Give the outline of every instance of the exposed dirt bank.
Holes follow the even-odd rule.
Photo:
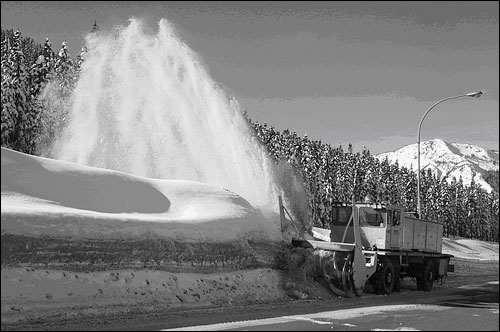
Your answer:
[[[43,238],[14,237],[2,235],[1,314],[2,330],[33,329],[53,328],[75,324],[81,327],[111,320],[117,322],[121,321],[126,317],[143,317],[158,314],[162,315],[197,310],[229,309],[241,306],[258,306],[306,300],[310,301],[335,300],[335,296],[323,285],[321,278],[308,278],[303,267],[298,264],[291,269],[290,261],[285,265],[284,244],[226,243],[213,244],[152,241],[123,241],[119,243],[79,240],[78,245],[72,241]],[[498,278],[498,260],[483,260],[455,257],[450,262],[455,265],[455,272],[450,274],[444,285],[452,288],[470,281],[473,276],[486,275]],[[405,287],[416,287],[411,280],[405,279]],[[375,296],[368,285],[365,296]],[[498,245],[493,243],[492,248],[498,250]]]

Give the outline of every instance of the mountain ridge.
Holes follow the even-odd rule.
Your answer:
[[[472,180],[488,192],[493,191],[492,186],[485,181],[489,171],[499,171],[499,151],[485,148],[472,144],[464,143],[450,143],[440,139],[434,139],[432,140],[424,141],[420,143],[420,165],[422,170],[429,168],[441,179],[445,178],[450,183],[454,176],[457,180],[461,177],[465,186],[470,186]],[[381,161],[387,158],[390,163],[398,162],[399,166],[403,166],[414,171],[417,169],[417,162],[418,156],[417,143],[413,143],[391,152],[382,153],[374,156]]]

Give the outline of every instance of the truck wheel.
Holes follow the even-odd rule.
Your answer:
[[[418,291],[422,291],[423,289],[423,278],[419,277],[417,277],[416,280],[417,285],[417,289]]]
[[[396,276],[394,267],[391,261],[388,260],[384,263],[382,268],[379,273],[380,273],[377,281],[377,285],[378,286],[374,287],[377,294],[389,294],[393,292]]]
[[[423,273],[423,277],[421,281],[421,286],[424,291],[429,291],[432,289],[434,278],[434,265],[432,261],[427,261],[424,266]]]
[[[374,278],[370,279],[370,282],[373,288],[375,294],[380,294],[379,291],[380,286],[379,288],[378,276],[377,278]]]
[[[401,291],[401,287],[400,270],[400,265],[398,264],[396,264],[395,269],[395,275],[394,280],[395,278],[394,288],[394,292],[399,292]]]

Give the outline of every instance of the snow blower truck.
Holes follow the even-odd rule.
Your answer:
[[[331,290],[338,296],[347,297],[361,296],[367,283],[370,283],[377,294],[389,294],[400,291],[402,278],[408,277],[415,281],[418,290],[430,291],[435,281],[439,280],[443,282],[449,272],[454,272],[454,265],[449,265],[452,255],[442,253],[442,244],[443,224],[414,217],[401,206],[364,203],[355,203],[354,198],[351,203],[337,203],[333,204],[330,226],[330,242],[292,238],[292,245],[296,247],[309,248],[318,256],[323,276],[327,281]],[[283,224],[286,210],[280,197],[280,214]]]

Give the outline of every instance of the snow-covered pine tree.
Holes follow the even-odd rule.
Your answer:
[[[478,201],[476,185],[474,180],[472,177],[471,184],[465,190],[465,205],[467,214],[466,223],[466,235],[469,239],[475,237],[475,232],[477,220],[477,211]]]
[[[49,38],[46,38],[45,42],[44,42],[42,54],[44,58],[44,64],[47,75],[46,79],[49,80],[53,79],[54,75],[55,68],[56,56],[52,48]]]
[[[459,232],[459,222],[456,213],[458,201],[457,202],[458,188],[458,182],[455,177],[453,177],[448,188],[446,196],[448,200],[446,208],[448,220],[448,235],[453,237],[458,236]]]
[[[75,84],[78,80],[81,70],[82,65],[86,56],[88,53],[88,49],[86,45],[84,45],[81,49],[80,53],[77,57],[76,61],[74,63],[73,77],[73,81]],[[99,28],[96,21],[95,21],[93,26],[89,33],[91,34],[99,32]],[[250,119],[246,118],[248,122],[248,120]],[[251,124],[251,122],[248,123]]]
[[[12,66],[13,64],[10,58],[10,42],[8,37],[2,29],[1,52],[1,102],[2,106],[1,115],[1,146],[6,147],[10,147],[10,138],[11,134],[14,130],[16,119],[17,111],[14,106],[14,90],[12,89],[11,78],[13,70]]]
[[[406,184],[403,191],[403,197],[402,197],[404,205],[407,210],[411,212],[417,212],[417,178],[416,174],[411,170],[413,169],[402,168],[402,178],[403,176],[402,182]]]
[[[36,130],[33,132],[35,141],[34,142],[35,145],[34,154],[40,154],[44,151],[48,144],[47,142],[51,141],[52,132],[55,127],[52,111],[50,109],[49,104],[45,96],[46,92],[45,90],[47,86],[55,76],[54,67],[55,69],[55,54],[51,48],[51,44],[48,38],[46,38],[36,62],[30,67],[30,89],[32,97],[34,110],[38,115]]]
[[[499,242],[499,200],[499,195],[498,191],[493,191],[489,196],[488,202],[487,202],[490,214],[490,216],[487,222],[488,223],[487,227],[488,233],[486,240],[491,241]]]
[[[387,196],[386,204],[396,204],[400,199],[398,183],[399,184],[398,178],[401,173],[401,169],[397,160],[396,159],[395,163],[389,165],[389,175],[386,180]]]
[[[394,174],[395,178],[394,183],[395,187],[395,191],[392,195],[393,199],[393,204],[404,206],[411,211],[410,206],[406,206],[406,191],[411,184],[408,182],[408,178],[407,174],[411,171],[405,167],[401,166],[402,167],[398,167],[396,174]]]
[[[477,239],[486,240],[490,231],[491,233],[491,226],[489,222],[491,219],[492,214],[491,211],[491,207],[487,205],[488,201],[488,195],[486,191],[478,184],[476,184],[477,200],[476,221],[475,230]]]
[[[28,68],[37,61],[37,59],[39,55],[42,51],[42,45],[36,42],[31,38],[27,36],[21,38],[21,48],[25,57],[26,65],[27,69]]]
[[[429,179],[429,187],[426,194],[427,198],[427,215],[429,219],[436,221],[441,221],[441,212],[439,208],[440,190],[440,186],[441,184],[436,174],[433,174],[428,168],[427,172]]]
[[[48,81],[52,79],[54,75],[54,52],[52,51],[50,42],[48,38],[46,38],[43,48],[38,57],[35,63],[31,66],[30,73],[31,82],[30,85],[32,93],[36,96],[38,96],[48,82]]]
[[[18,29],[14,34],[12,45],[6,45],[9,49],[5,60],[2,56],[2,96],[1,133],[2,145],[20,151],[25,152],[25,128],[29,106],[28,75],[25,66],[25,58],[21,48],[21,34]]]
[[[99,28],[96,21],[95,21],[93,26],[90,32],[93,33],[99,31]]]
[[[67,42],[64,41],[59,52],[56,57],[55,66],[54,68],[55,72],[55,78],[59,87],[59,91],[60,97],[67,99],[72,92],[75,81],[74,80],[74,67],[73,60],[70,58],[67,46]]]
[[[43,46],[34,42],[30,37],[21,37],[20,31],[2,30],[2,142],[2,146],[6,146],[27,153],[35,153],[38,136],[38,130],[40,127],[40,116],[41,112],[37,98],[41,89],[38,69],[33,70],[40,61],[40,55],[43,54]]]
[[[83,46],[80,53],[77,57],[77,61],[75,63],[75,70],[76,76],[75,74],[74,80],[77,81],[81,70],[81,67],[83,63],[85,57],[88,52],[88,48],[87,50],[86,46]]]
[[[443,178],[440,183],[439,188],[439,198],[437,204],[437,208],[440,212],[441,221],[443,224],[443,236],[447,237],[451,235],[452,225],[452,215],[450,210],[451,196],[451,190],[452,184],[448,184],[445,178]]]
[[[456,192],[455,201],[455,208],[454,212],[457,223],[458,236],[466,237],[466,222],[467,217],[466,200],[466,190],[464,186],[461,174],[455,187]]]

